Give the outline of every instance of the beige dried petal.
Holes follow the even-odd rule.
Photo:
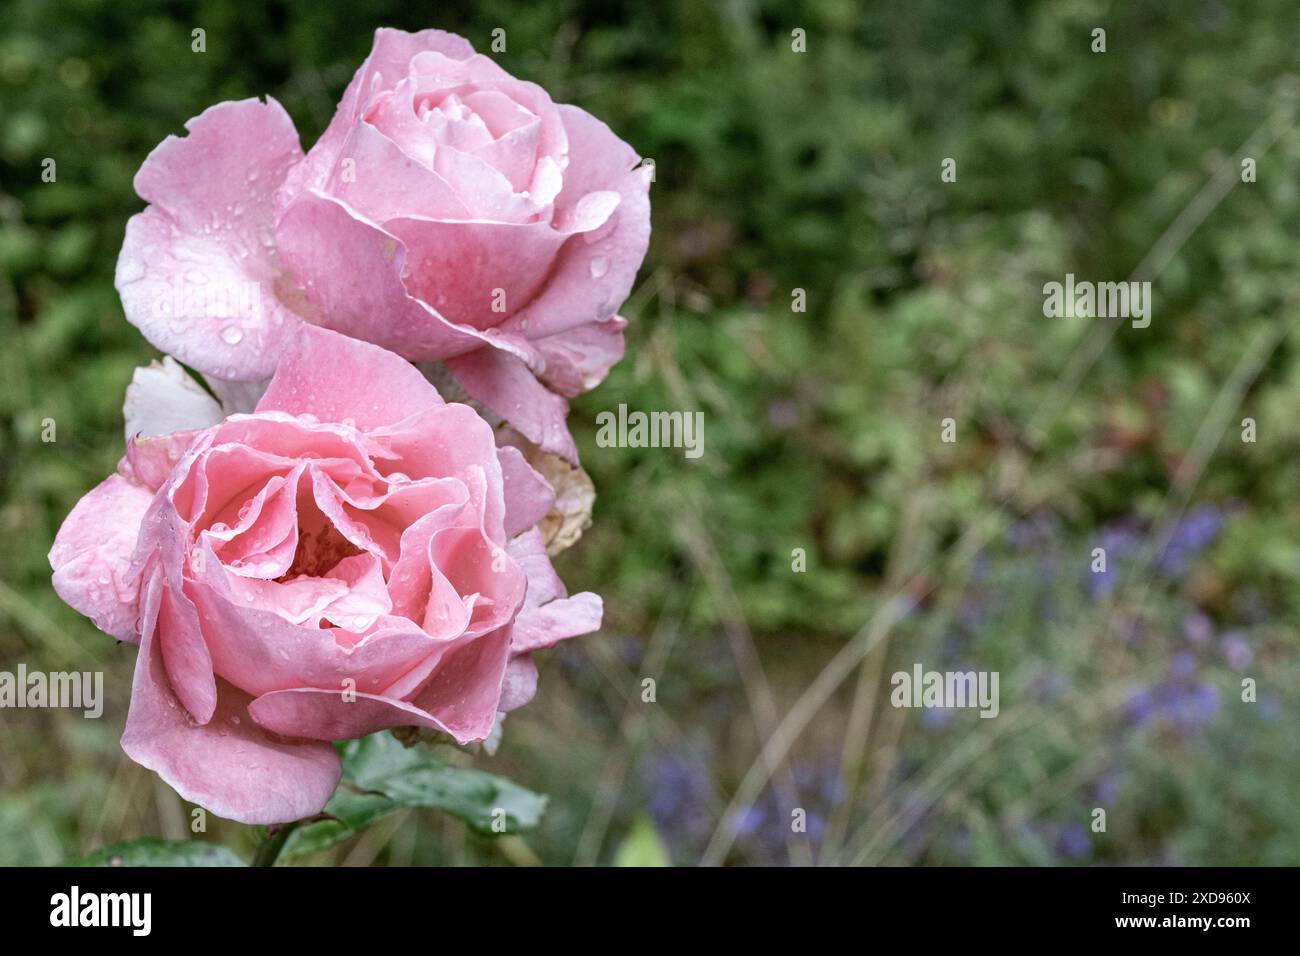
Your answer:
[[[543,476],[555,492],[556,500],[551,510],[538,525],[546,544],[547,553],[553,556],[567,549],[577,542],[591,522],[595,496],[594,484],[584,470],[554,455],[527,444],[522,449],[529,464]]]

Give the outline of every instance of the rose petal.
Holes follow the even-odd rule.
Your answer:
[[[513,653],[527,652],[551,646],[561,640],[594,632],[600,629],[604,604],[599,596],[590,592],[583,592],[568,598],[556,599],[540,607],[524,608],[515,621],[512,648]]]
[[[468,405],[449,403],[429,410],[399,424],[376,430],[371,437],[384,443],[400,461],[402,470],[412,477],[434,476],[456,478],[466,485],[477,510],[482,514],[484,531],[492,541],[505,542],[503,481],[492,427]]]
[[[526,573],[528,582],[524,605],[525,609],[535,608],[559,598],[567,597],[567,592],[546,551],[544,538],[541,532],[535,528],[511,540],[507,547],[508,552]]]
[[[208,723],[215,712],[218,694],[211,658],[203,637],[196,610],[181,588],[179,569],[162,588],[157,616],[157,640],[170,686],[195,723],[201,725]]]
[[[501,712],[509,712],[525,705],[534,697],[537,689],[538,672],[530,654],[521,654],[511,657],[506,669],[501,698],[498,705]]]
[[[373,220],[381,223],[400,215],[442,218],[470,218],[470,211],[458,197],[453,187],[439,174],[407,154],[383,132],[364,121],[356,125],[342,148],[338,163],[331,172],[324,187],[329,194]]]
[[[480,528],[449,528],[437,532],[430,538],[429,551],[432,566],[452,584],[457,594],[474,597],[471,619],[464,629],[466,636],[476,636],[508,625],[523,603],[527,584],[526,574],[505,550],[490,541]]]
[[[250,706],[250,715],[269,732],[305,736],[321,741],[355,739],[398,726],[421,726],[442,732],[451,733],[440,721],[418,707],[403,701],[372,694],[320,690],[312,688],[295,688],[268,693],[254,700]]]
[[[467,95],[464,100],[484,121],[495,137],[491,142],[475,150],[475,154],[504,175],[516,193],[529,188],[537,158],[542,126],[540,119],[501,91],[493,90],[478,90]]]
[[[606,224],[621,203],[621,195],[615,190],[599,190],[587,194],[573,204],[558,211],[553,224],[554,228],[568,235],[594,232]]]
[[[435,718],[462,744],[485,739],[491,731],[498,708],[506,665],[509,658],[510,632],[508,627],[472,640],[465,646],[447,654],[431,681],[411,702]]]
[[[434,153],[434,167],[443,180],[451,184],[460,200],[471,211],[473,223],[483,225],[537,225],[539,236],[549,228],[540,218],[542,207],[528,194],[516,193],[509,178],[483,158],[473,153],[462,152],[449,144],[443,144]],[[470,225],[462,221],[458,225]]]
[[[483,349],[476,352],[448,359],[445,364],[469,395],[506,420],[533,443],[572,462],[577,462],[577,450],[566,424],[568,405],[567,400],[545,388],[521,360],[503,352]]]
[[[356,427],[367,430],[397,422],[443,401],[435,389],[413,365],[383,348],[324,329],[306,325],[299,331],[297,342],[285,353],[256,411],[281,411],[298,416],[307,412],[326,422],[343,422],[349,418]]]
[[[401,279],[408,252],[397,238],[335,200],[317,193],[304,193],[292,202],[277,225],[277,238],[284,261],[297,276],[318,316],[317,324],[386,347],[411,360],[439,359],[481,347],[486,338],[474,329],[453,324],[425,304],[410,297]]]
[[[285,183],[282,196],[290,198],[309,189],[320,188],[336,163],[344,143],[376,92],[391,89],[407,76],[418,57],[425,55],[461,62],[475,56],[472,44],[457,35],[432,29],[411,33],[389,28],[378,28],[375,33],[371,53],[352,78],[327,129],[301,163],[294,167]],[[281,200],[276,209],[282,209],[285,203]]]
[[[150,438],[136,438],[128,440],[125,458],[126,468],[135,479],[151,491],[155,491],[162,486],[177,464],[184,456],[200,431],[182,431]],[[119,463],[119,471],[125,473],[123,465]]]
[[[550,389],[567,397],[571,397],[594,388],[602,382],[612,366],[622,359],[625,347],[623,331],[627,323],[626,319],[617,316],[604,322],[592,322],[564,332],[536,340],[532,345],[544,356],[545,364],[541,378]]]
[[[403,552],[406,537],[415,524],[433,519],[451,521],[459,515],[469,499],[469,492],[464,483],[457,478],[425,479],[395,486],[383,495],[362,500],[354,499],[320,472],[313,474],[313,499],[321,511],[344,537],[357,547],[375,555],[381,560],[385,573],[394,572],[394,566]]]
[[[324,610],[324,616],[337,627],[357,631],[366,631],[379,618],[392,612],[392,603],[378,558],[368,553],[345,558],[326,574],[326,578],[341,580],[347,588],[343,596],[330,603]]]
[[[451,321],[486,330],[501,323],[504,318],[531,300],[544,283],[566,237],[544,222],[516,223],[505,221],[464,222],[406,218],[396,218],[386,222],[386,229],[403,242],[408,251],[402,278],[408,291]]]
[[[498,448],[498,458],[501,464],[504,484],[504,497],[506,505],[505,532],[508,537],[512,537],[534,526],[547,515],[555,501],[555,494],[548,482],[529,464],[519,449],[509,446]]]
[[[148,489],[114,473],[83,497],[64,521],[49,552],[55,590],[66,603],[92,620],[98,628],[120,640],[134,642],[138,640],[137,621],[139,614],[139,579],[132,569],[132,560],[143,518],[154,496]]]
[[[350,685],[343,683],[350,679],[358,692],[378,693],[428,656],[446,649],[410,622],[385,617],[376,631],[351,648],[340,647],[331,629],[297,625],[271,610],[242,606],[204,582],[192,586],[192,595],[204,621],[205,629],[214,636],[210,643],[215,671],[224,679],[253,695],[303,686],[340,690]]]
[[[136,192],[152,205],[129,221],[115,275],[126,315],[158,349],[203,372],[241,381],[267,376],[285,339],[299,319],[277,299],[276,289],[282,274],[274,246],[272,199],[289,169],[303,157],[292,122],[274,98],[264,103],[254,99],[216,104],[187,123],[187,138],[168,137],[148,157],[135,178]]]
[[[133,683],[130,708],[121,747],[135,762],[155,771],[186,800],[200,805],[219,816],[249,824],[272,824],[292,821],[319,813],[333,792],[341,776],[341,765],[334,748],[324,743],[270,739],[247,714],[250,698],[228,684],[220,683],[218,704],[211,720],[201,727],[192,724],[170,688],[154,632],[154,619],[146,620]],[[161,574],[151,579],[148,617],[153,618],[160,603]]]
[[[140,436],[151,437],[201,429],[220,422],[224,416],[221,406],[169,355],[161,361],[136,369],[127,390],[123,409],[127,440]]]
[[[239,506],[229,539],[214,546],[215,555],[232,574],[243,577],[274,579],[286,574],[292,565],[298,544],[298,518],[297,497],[306,465],[299,464],[288,476],[272,475],[252,499]]]
[[[544,338],[592,321],[605,321],[614,316],[630,292],[648,246],[650,231],[648,190],[650,170],[634,167],[638,156],[604,124],[576,106],[559,106],[569,138],[570,162],[564,173],[564,189],[556,200],[556,220],[563,223],[570,216],[582,218],[604,210],[605,200],[583,212],[579,203],[591,192],[616,191],[620,201],[607,222],[599,229],[569,238],[557,257],[551,277],[537,297],[501,326],[505,331],[527,331],[530,338]]]

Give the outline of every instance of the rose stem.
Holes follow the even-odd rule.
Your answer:
[[[294,821],[281,825],[267,828],[267,835],[258,848],[252,863],[253,867],[269,867],[274,865],[280,853],[291,834],[301,821]]]

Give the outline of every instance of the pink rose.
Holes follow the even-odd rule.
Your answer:
[[[114,637],[140,644],[123,747],[134,760],[156,771],[184,797],[224,817],[251,823],[284,822],[320,812],[339,780],[340,762],[330,742],[398,726],[427,727],[466,742],[487,738],[498,714],[528,701],[536,685],[530,651],[600,627],[601,601],[590,592],[567,598],[535,526],[550,508],[553,493],[515,447],[496,448],[492,428],[468,406],[445,403],[416,368],[389,351],[306,325],[287,342],[268,389],[253,413],[228,415],[172,362],[138,371],[127,399],[128,428],[135,434],[117,471],[83,498],[65,521],[50,552],[54,585],[62,598]],[[138,417],[152,408],[162,421]]]
[[[623,353],[623,319],[615,314],[628,295],[649,239],[648,167],[608,127],[578,107],[554,104],[542,88],[514,78],[459,37],[433,29],[414,34],[380,28],[368,59],[353,78],[327,131],[304,157],[291,119],[274,99],[218,103],[187,123],[187,138],[169,137],[152,152],[135,178],[136,191],[152,205],[130,220],[115,276],[127,316],[155,346],[208,375],[237,382],[263,379],[271,373],[280,350],[303,320],[384,346],[413,361],[442,360],[466,392],[545,450],[577,460],[565,423],[567,398],[597,385]]]

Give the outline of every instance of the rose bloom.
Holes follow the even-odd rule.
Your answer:
[[[274,99],[218,103],[187,123],[187,138],[169,137],[152,152],[134,179],[137,193],[152,204],[129,221],[115,276],[127,316],[156,347],[213,378],[231,381],[263,380],[303,320],[384,346],[413,361],[441,360],[466,394],[502,417],[542,449],[577,461],[565,422],[568,398],[599,383],[622,354],[625,320],[615,314],[628,295],[649,241],[649,167],[604,124],[576,106],[554,104],[543,88],[514,78],[458,36],[431,29],[415,34],[380,28],[371,53],[348,87],[326,132],[304,157],[291,119]]]
[[[415,367],[389,351],[306,325],[287,343],[267,390],[252,413],[228,415],[173,362],[138,371],[127,397],[129,448],[117,471],[82,499],[63,524],[49,555],[59,596],[115,638],[140,644],[122,747],[131,758],[157,772],[184,797],[224,817],[250,823],[285,822],[320,812],[340,779],[340,761],[329,741],[360,737],[385,728],[412,726],[444,732],[462,743],[485,739],[499,715],[531,699],[537,679],[529,652],[600,627],[601,601],[590,592],[568,597],[549,560],[537,524],[551,509],[552,490],[513,447],[496,448],[493,430],[470,406],[446,403]]]

